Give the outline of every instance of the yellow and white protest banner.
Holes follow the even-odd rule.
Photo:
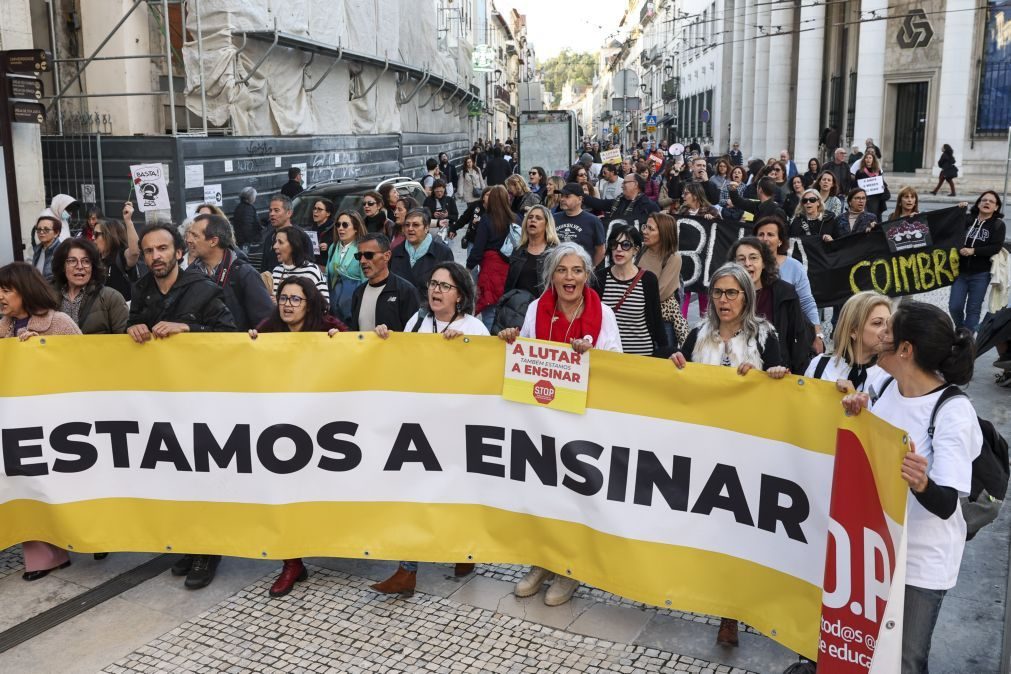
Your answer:
[[[505,345],[505,370],[502,395],[507,400],[581,414],[585,413],[590,366],[590,352],[578,353],[567,344],[527,338],[517,338],[513,343]]]
[[[816,658],[819,648],[823,591],[835,605],[876,603],[862,613],[879,619],[893,565],[891,532],[901,533],[907,490],[901,479],[902,434],[870,414],[844,417],[834,385],[796,377],[775,381],[757,371],[741,378],[731,369],[689,364],[682,372],[662,360],[594,350],[584,416],[502,400],[505,353],[499,339],[393,334],[387,341],[370,334],[344,333],[329,339],[325,334],[183,335],[139,345],[124,336],[56,337],[0,341],[0,457],[0,546],[41,539],[77,552],[129,550],[187,552],[276,559],[312,556],[535,564],[623,596],[658,606],[741,619],[794,650]],[[857,535],[861,520],[835,513],[845,499],[873,517],[874,538]],[[848,470],[859,490],[834,480],[837,443],[848,451]],[[878,563],[856,570],[864,539],[876,545]],[[849,544],[826,556],[830,534]]]

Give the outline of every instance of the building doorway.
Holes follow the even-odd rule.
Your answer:
[[[928,82],[903,83],[896,85],[896,106],[893,160],[893,171],[899,173],[911,173],[923,166],[923,156],[927,122]]]

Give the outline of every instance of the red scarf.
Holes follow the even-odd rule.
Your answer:
[[[602,316],[601,301],[598,295],[587,286],[584,286],[582,312],[570,323],[561,310],[556,309],[557,297],[554,288],[549,288],[539,297],[536,319],[536,339],[567,343],[574,339],[581,339],[586,336],[591,337],[594,347],[597,344],[602,324]]]

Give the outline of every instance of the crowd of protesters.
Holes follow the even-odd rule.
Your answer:
[[[90,210],[77,238],[64,231],[72,198],[62,194],[37,217],[32,261],[0,267],[0,337],[125,333],[138,343],[186,332],[303,332],[373,331],[384,339],[391,332],[433,332],[450,339],[462,335],[497,335],[508,342],[520,336],[567,343],[575,350],[602,349],[673,361],[672,377],[689,362],[734,368],[741,376],[757,369],[776,379],[793,372],[837,382],[851,414],[867,407],[909,432],[919,450],[908,452],[901,473],[911,489],[904,649],[913,672],[924,659],[943,592],[954,585],[964,542],[964,524],[950,506],[968,490],[969,468],[979,443],[966,419],[975,419],[967,398],[944,409],[943,433],[925,435],[932,402],[947,383],[966,384],[972,375],[973,338],[989,279],[989,265],[1005,238],[1001,197],[986,190],[967,212],[959,275],[951,291],[950,315],[909,299],[896,306],[881,294],[859,293],[838,308],[835,335],[828,339],[803,265],[787,254],[791,237],[818,237],[826,242],[879,229],[889,196],[886,189],[867,194],[867,178],[881,178],[880,153],[871,141],[854,163],[840,147],[825,166],[813,157],[800,170],[784,149],[777,158],[745,160],[738,145],[721,158],[693,146],[673,157],[666,143],[642,143],[618,163],[603,164],[600,144],[587,144],[570,167],[532,167],[520,176],[518,150],[510,143],[478,143],[455,165],[445,153],[429,160],[421,184],[427,196],[422,204],[387,186],[363,196],[360,210],[340,210],[325,197],[313,201],[311,227],[292,223],[292,198],[301,192],[299,171],[268,203],[266,232],[259,232],[253,188],[244,189],[232,221],[214,205],[202,205],[182,227],[162,223],[137,227],[129,201],[118,220]],[[687,320],[690,295],[682,286],[677,217],[748,221],[754,233],[737,241],[697,296],[700,320],[694,327]],[[544,602],[554,606],[569,601],[579,582],[536,566],[516,585],[517,596],[531,596],[554,577]],[[36,580],[70,563],[67,552],[45,542],[25,542],[25,580]],[[186,554],[172,569],[192,589],[211,583],[220,557]],[[374,586],[378,592],[412,594],[416,585],[417,562],[402,562],[392,577]],[[286,560],[269,594],[282,597],[308,575],[301,559]],[[903,187],[893,217],[916,215],[919,207],[916,191]],[[737,645],[737,621],[725,619],[718,633],[720,643]],[[451,242],[462,230],[467,262],[455,263]],[[261,239],[259,270],[246,254]],[[457,575],[470,574],[473,564],[457,564]]]

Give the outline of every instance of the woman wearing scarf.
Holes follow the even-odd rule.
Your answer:
[[[618,325],[614,313],[591,288],[592,260],[581,245],[571,242],[564,242],[552,249],[544,265],[544,293],[529,305],[522,328],[505,328],[497,336],[510,343],[518,336],[570,344],[576,352],[583,353],[592,348],[620,352],[622,348]],[[556,606],[568,602],[579,585],[579,580],[535,566],[516,585],[514,592],[517,597],[527,597],[538,593],[545,582],[555,578],[545,595],[544,601],[547,606]]]
[[[427,296],[428,284],[434,268],[440,263],[453,261],[453,254],[451,249],[428,231],[428,224],[432,216],[426,208],[411,209],[406,215],[403,230],[406,238],[403,244],[392,250],[389,268],[392,273],[413,284],[421,297]]]
[[[329,299],[330,313],[345,322],[349,320],[352,296],[355,289],[366,280],[359,262],[355,257],[358,243],[366,234],[364,223],[358,211],[346,210],[338,215],[335,230],[335,239],[329,248],[326,267],[327,280],[330,291]]]

